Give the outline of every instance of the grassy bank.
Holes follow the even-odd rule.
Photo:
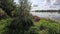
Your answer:
[[[29,30],[29,32],[32,32],[29,34],[60,34],[60,24],[58,22],[50,20],[51,19],[39,18],[41,19],[37,22],[32,21],[34,22],[34,26],[32,26]],[[0,20],[0,25],[1,23],[0,28],[0,34],[3,32],[4,32],[4,28],[8,25],[9,25],[12,19],[11,18],[8,18]]]
[[[41,18],[39,22],[34,22],[34,27],[33,25],[34,28],[32,29],[35,29],[38,33],[39,34],[60,34],[60,24],[57,22],[49,19]]]
[[[41,19],[37,22],[34,22],[34,25],[39,26],[41,22],[42,23],[52,23],[50,24],[55,23],[59,24],[60,23],[54,20],[42,18],[39,18]]]

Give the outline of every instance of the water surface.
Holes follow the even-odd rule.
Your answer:
[[[58,21],[60,21],[60,13],[56,12],[30,12],[31,14],[37,16],[45,18],[49,18],[54,19]]]

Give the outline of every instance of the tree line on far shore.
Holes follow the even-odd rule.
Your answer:
[[[34,12],[60,12],[60,10],[34,10],[36,11],[31,11]]]

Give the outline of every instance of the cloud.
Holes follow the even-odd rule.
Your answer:
[[[55,5],[60,5],[60,0],[56,0],[52,1],[52,4]]]
[[[19,4],[18,1],[19,0],[14,0],[14,3],[15,1],[18,5]]]
[[[31,0],[32,4],[32,10],[40,10],[51,9],[55,9],[53,10],[57,9],[60,9],[60,0]],[[19,3],[17,2],[19,1],[15,0],[16,3]],[[37,7],[34,7],[35,6]]]

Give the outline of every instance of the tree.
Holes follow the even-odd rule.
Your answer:
[[[2,8],[7,14],[7,15],[11,16],[11,10],[12,12],[15,8],[15,5],[14,0],[0,0],[0,8]]]
[[[10,25],[6,27],[7,31],[6,34],[29,34],[27,32],[29,29],[33,24],[30,13],[29,13],[31,5],[29,4],[28,0],[19,0],[19,8],[16,13],[18,16],[16,17],[15,18],[11,23]]]

